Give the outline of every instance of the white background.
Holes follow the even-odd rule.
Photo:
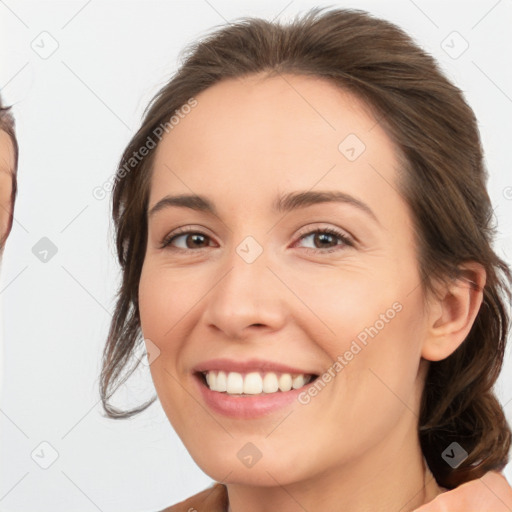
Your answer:
[[[379,2],[231,1],[102,2],[98,1],[26,2],[7,0],[0,2],[0,88],[5,101],[14,105],[21,151],[18,197],[13,230],[5,251],[0,286],[3,309],[3,357],[0,423],[0,511],[156,511],[207,487],[211,481],[195,465],[170,426],[158,402],[133,420],[115,421],[103,417],[98,392],[100,357],[109,325],[119,275],[113,248],[108,199],[96,200],[91,191],[109,181],[122,151],[139,125],[144,106],[177,68],[180,49],[212,29],[244,15],[286,20],[316,5],[362,8],[398,24],[438,59],[446,73],[464,91],[478,118],[490,174],[489,189],[499,227],[496,250],[512,263],[512,214],[511,187],[512,49],[512,2],[492,0],[473,2],[411,0]],[[131,406],[155,394],[148,373],[142,372],[124,388],[121,398]],[[512,414],[512,360],[509,354],[497,391],[511,422]],[[455,60],[442,49],[442,42],[455,30],[470,44],[467,50]],[[31,249],[44,236],[57,247],[57,252],[46,264],[37,259]],[[49,461],[51,449],[38,446],[46,440],[59,455],[49,469],[41,469],[31,457],[33,449]],[[51,56],[40,54],[53,46],[59,46]],[[461,50],[462,39],[453,39],[455,50]],[[512,481],[511,465],[506,475]]]

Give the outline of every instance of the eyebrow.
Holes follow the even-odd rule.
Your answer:
[[[276,213],[284,213],[318,204],[331,202],[348,204],[362,211],[368,215],[376,222],[380,224],[375,214],[367,204],[360,200],[346,193],[339,191],[299,191],[297,192],[291,192],[280,196],[272,203],[272,210]],[[149,218],[159,211],[169,207],[181,207],[212,214],[218,216],[217,210],[214,204],[207,197],[194,194],[183,194],[174,196],[168,195],[163,198],[154,205],[147,214]]]

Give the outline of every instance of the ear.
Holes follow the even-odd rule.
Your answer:
[[[461,275],[447,285],[443,285],[438,291],[436,297],[430,298],[427,317],[427,334],[423,345],[421,354],[423,358],[432,361],[437,361],[447,358],[463,343],[469,333],[477,315],[483,300],[483,291],[486,281],[486,270],[481,264],[474,262],[469,262],[461,265]]]

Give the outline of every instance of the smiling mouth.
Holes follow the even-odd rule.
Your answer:
[[[266,395],[286,392],[299,389],[313,382],[319,376],[312,374],[297,374],[273,372],[251,372],[247,373],[229,372],[211,370],[196,373],[202,383],[212,391],[234,396],[245,396]]]

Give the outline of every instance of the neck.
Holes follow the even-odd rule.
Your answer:
[[[304,512],[304,510],[340,510],[354,512],[366,512],[378,510],[382,512],[409,512],[430,501],[438,494],[442,492],[424,461],[417,434],[417,418],[407,415],[389,437],[359,456],[354,456],[348,463],[327,470],[307,480],[280,485],[286,479],[274,475],[277,486],[265,487],[234,483],[227,485],[229,504],[228,512],[261,512],[271,510],[279,510],[283,512]]]

